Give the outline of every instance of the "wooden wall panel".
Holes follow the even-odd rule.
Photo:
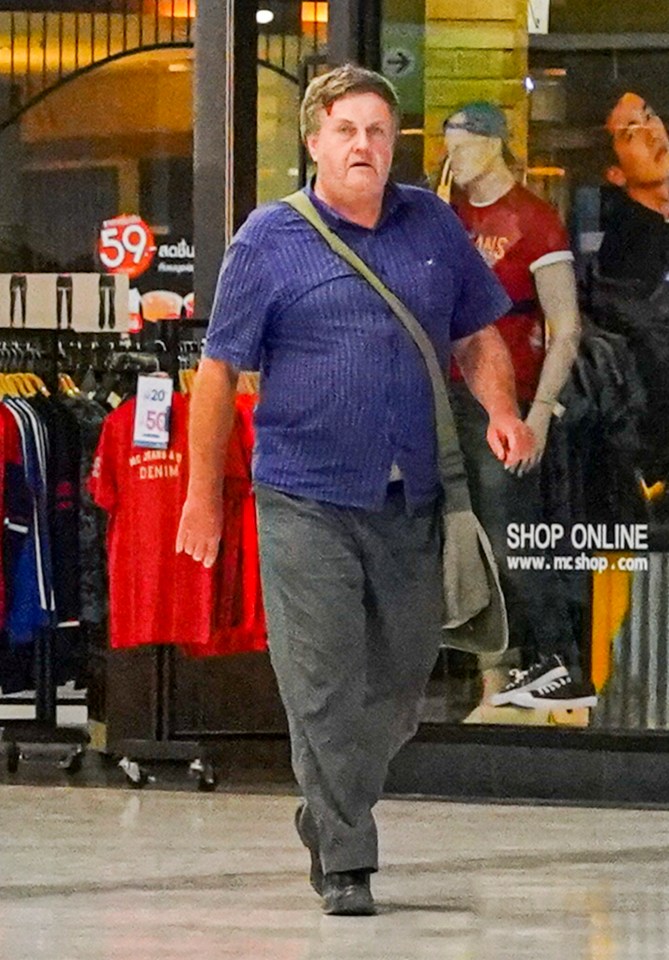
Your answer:
[[[511,149],[521,161],[525,161],[527,150],[528,105],[524,82],[527,72],[527,0],[426,0],[425,67],[425,169],[430,173],[436,169],[443,155],[442,125],[445,118],[466,102],[479,99],[488,100],[501,106],[507,114],[511,132]]]
[[[426,19],[431,20],[517,20],[527,16],[525,6],[520,12],[517,0],[426,0]]]

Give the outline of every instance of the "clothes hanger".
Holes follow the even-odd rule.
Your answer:
[[[34,384],[30,379],[29,374],[19,371],[12,375],[20,395],[28,400],[37,394],[37,390]]]
[[[71,397],[79,396],[82,393],[70,375],[61,371],[58,378],[59,387],[60,391]]]
[[[437,195],[445,202],[450,204],[452,188],[453,176],[451,168],[451,158],[447,156],[444,162],[441,174],[437,188]]]
[[[4,395],[14,397],[19,396],[18,389],[13,379],[14,374],[4,373],[1,375],[2,383],[0,389]]]
[[[41,377],[33,371],[22,374],[35,391],[40,393],[46,397],[50,397],[50,392]]]

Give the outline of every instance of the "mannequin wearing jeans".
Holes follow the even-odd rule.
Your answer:
[[[568,628],[568,601],[563,584],[553,572],[511,571],[507,563],[507,525],[512,522],[536,524],[543,520],[539,465],[545,447],[551,418],[577,352],[580,333],[575,277],[568,237],[554,209],[518,184],[508,164],[508,130],[504,113],[491,103],[477,102],[463,107],[445,122],[444,132],[453,178],[464,197],[455,207],[478,249],[503,284],[514,305],[496,324],[508,345],[514,365],[519,402],[524,406],[525,420],[537,439],[536,452],[513,471],[500,470],[484,448],[484,427],[479,406],[466,387],[456,364],[452,370],[453,403],[469,479],[472,501],[496,551],[509,612],[510,648],[524,655],[526,670],[508,673],[509,661],[481,660],[484,678],[484,698],[494,705],[512,704],[526,707],[593,706],[592,692],[580,689],[570,671],[571,639]],[[551,337],[546,347],[545,327]]]

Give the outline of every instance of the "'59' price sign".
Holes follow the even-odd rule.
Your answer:
[[[137,215],[122,215],[103,222],[98,241],[98,255],[102,265],[107,272],[127,274],[131,278],[135,278],[147,270],[155,256],[156,248],[155,239],[150,227]]]
[[[169,442],[170,415],[173,395],[173,383],[170,377],[151,375],[139,375],[138,382],[134,422],[133,445],[141,447],[159,449],[167,449]]]

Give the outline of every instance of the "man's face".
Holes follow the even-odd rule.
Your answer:
[[[460,187],[465,189],[489,172],[500,153],[501,145],[499,138],[490,137],[472,133],[466,130],[458,129],[451,129],[447,127],[445,133],[445,143],[450,161],[454,181]],[[464,122],[464,115],[457,114],[450,119],[455,124]]]
[[[384,191],[392,161],[396,132],[394,117],[388,104],[375,93],[354,93],[336,100],[329,109],[320,111],[320,129],[307,137],[307,145],[312,158],[317,165],[317,180],[326,191],[338,194],[380,195]]]
[[[612,137],[612,145],[618,161],[618,169],[622,176],[613,167],[608,177],[622,187],[647,186],[663,182],[669,178],[669,137],[662,121],[641,97],[632,93],[626,93],[619,100],[607,118],[607,129]]]

